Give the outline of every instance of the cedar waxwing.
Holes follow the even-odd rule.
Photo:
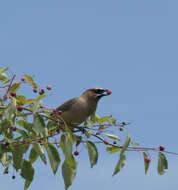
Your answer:
[[[81,96],[73,98],[67,101],[56,109],[56,113],[54,113],[52,114],[54,115],[58,113],[59,112],[61,112],[60,117],[67,125],[70,125],[75,126],[80,124],[85,121],[88,117],[96,111],[98,101],[99,101],[101,97],[106,96],[111,94],[111,91],[107,89],[97,88],[90,88],[83,92],[83,93]]]

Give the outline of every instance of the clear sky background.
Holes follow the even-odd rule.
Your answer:
[[[0,2],[0,67],[7,66],[20,77],[25,73],[35,76],[36,80],[43,86],[50,84],[53,88],[52,95],[44,101],[47,106],[54,107],[62,103],[69,98],[80,95],[81,92],[87,88],[95,86],[109,88],[113,91],[112,95],[102,99],[96,112],[101,115],[112,115],[122,121],[132,121],[129,131],[134,140],[144,146],[151,146],[156,147],[163,144],[167,150],[178,152],[178,31],[178,0],[92,0],[88,1],[80,0],[70,0],[66,1],[56,0],[51,1],[47,0],[8,0]],[[157,154],[152,154],[152,161],[150,169],[147,175],[144,174],[143,158],[141,153],[127,153],[127,163],[121,173],[114,177],[111,175],[119,156],[106,154],[101,147],[99,161],[96,167],[90,169],[87,152],[83,150],[77,159],[79,163],[78,172],[71,190],[86,189],[84,190],[97,189],[107,190],[112,189],[168,190],[166,189],[177,190],[178,184],[178,157],[168,155],[169,167],[167,173],[163,176],[157,175]],[[49,167],[39,162],[35,165],[36,169],[35,178],[29,189],[57,190],[65,189],[60,172],[54,177]],[[23,190],[23,182],[17,174],[16,180],[11,180],[11,175],[4,176],[1,171],[0,185],[2,190]]]

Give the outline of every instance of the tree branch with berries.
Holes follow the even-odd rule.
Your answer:
[[[4,174],[10,173],[9,169],[10,165],[16,173],[20,171],[20,176],[25,179],[24,190],[28,189],[34,177],[35,168],[33,166],[38,158],[46,165],[48,160],[53,173],[56,174],[62,161],[62,175],[64,180],[65,188],[66,190],[72,184],[77,172],[77,164],[75,157],[80,155],[80,151],[79,150],[82,145],[88,150],[88,155],[91,168],[98,163],[98,151],[97,147],[103,145],[107,152],[116,156],[119,154],[119,158],[112,175],[116,175],[124,166],[126,162],[126,152],[131,151],[142,152],[145,166],[145,174],[148,171],[151,160],[148,152],[158,152],[158,163],[157,170],[160,175],[164,174],[168,167],[168,162],[165,155],[168,154],[178,155],[176,152],[167,152],[162,144],[158,147],[142,147],[137,143],[133,142],[128,132],[128,127],[132,124],[129,122],[120,122],[111,116],[106,116],[100,117],[94,114],[87,119],[82,126],[67,126],[60,116],[61,111],[48,107],[44,106],[42,100],[49,95],[45,91],[51,91],[52,87],[48,85],[44,88],[40,88],[32,76],[26,75],[17,80],[15,75],[8,76],[8,68],[0,68],[0,136],[0,162],[4,170]],[[29,85],[34,93],[34,97],[29,97],[21,93],[20,89],[22,89],[24,85]],[[51,113],[59,112],[55,118]],[[12,179],[15,179],[15,174],[13,171]],[[64,158],[61,162],[61,157]]]

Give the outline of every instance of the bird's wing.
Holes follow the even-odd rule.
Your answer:
[[[67,111],[71,110],[71,109],[77,102],[77,98],[73,98],[67,101],[56,109],[59,110],[63,112],[63,113]]]

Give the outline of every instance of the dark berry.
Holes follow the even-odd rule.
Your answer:
[[[41,95],[45,93],[44,89],[41,89],[39,93]]]
[[[13,131],[17,131],[15,130],[17,129],[15,125],[13,125],[12,127],[11,125],[11,130]]]
[[[109,95],[113,92],[111,90],[107,90],[107,95]]]
[[[10,92],[10,94],[13,98],[14,97],[16,96],[16,92]]]
[[[62,111],[60,110],[58,110],[58,114],[62,114]]]
[[[25,78],[23,77],[22,76],[21,81],[25,81]]]
[[[7,100],[8,96],[7,94],[3,96],[3,99],[4,101]]]
[[[117,144],[117,142],[115,141],[113,141],[113,144]]]
[[[79,154],[80,153],[76,150],[74,153],[75,156],[78,156]]]
[[[23,107],[22,106],[18,106],[17,109],[20,113],[23,109]]]
[[[165,147],[161,145],[159,148],[160,151],[164,151]]]
[[[36,93],[37,93],[37,88],[33,88],[33,92]]]
[[[15,179],[15,175],[14,176],[13,174],[12,179]]]
[[[118,129],[121,131],[123,131],[123,128],[121,127]]]
[[[109,142],[104,140],[103,142],[106,146],[107,144],[108,146]]]
[[[5,146],[9,146],[10,143],[9,142],[5,142]]]
[[[48,85],[46,86],[47,90],[51,90],[52,89],[50,85]]]
[[[151,159],[149,157],[145,157],[145,159],[144,159],[146,163],[150,163]]]

